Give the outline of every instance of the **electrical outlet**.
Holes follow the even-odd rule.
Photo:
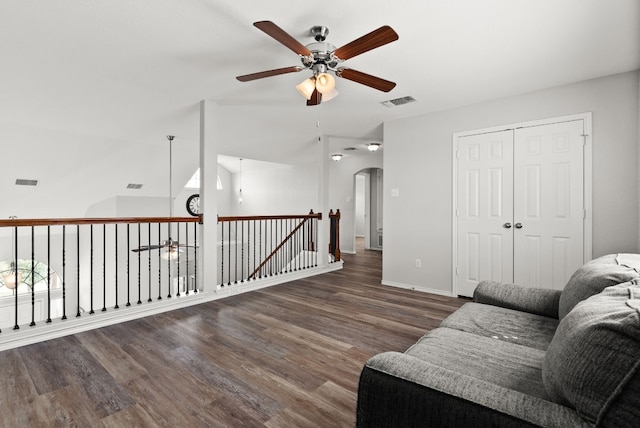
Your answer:
[[[421,259],[416,259],[415,262],[415,267],[417,268],[421,268]]]

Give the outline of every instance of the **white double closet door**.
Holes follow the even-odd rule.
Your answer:
[[[455,271],[456,291],[458,295],[471,296],[480,280],[511,282],[525,286],[562,289],[573,272],[585,262],[584,237],[585,208],[584,191],[584,119],[457,137],[457,206],[454,213],[457,228]]]

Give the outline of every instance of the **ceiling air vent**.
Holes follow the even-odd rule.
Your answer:
[[[355,147],[346,147],[342,149],[345,151],[354,151],[358,149]]]
[[[29,186],[37,186],[38,180],[32,179],[16,179],[15,185]]]
[[[130,183],[127,185],[127,189],[141,189],[143,185],[142,184],[138,184]]]
[[[398,106],[414,102],[417,100],[410,96],[407,96],[403,97],[384,101],[380,104],[382,104],[387,107],[391,107]]]

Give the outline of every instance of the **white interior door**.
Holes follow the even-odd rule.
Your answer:
[[[562,289],[573,272],[583,264],[584,226],[584,120],[567,122],[515,129],[514,141],[514,282],[525,286]]]
[[[458,170],[457,183],[457,208],[456,212],[457,224],[457,294],[471,297],[480,279],[509,282],[513,281],[513,130],[496,132],[462,137],[458,138],[457,153]]]

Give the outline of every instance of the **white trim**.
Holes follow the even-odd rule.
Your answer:
[[[73,315],[66,320],[56,319],[50,323],[40,322],[35,327],[23,326],[18,330],[4,329],[0,336],[0,351],[6,350],[82,332],[120,323],[216,300],[304,278],[342,269],[344,263],[340,261],[324,267],[316,267],[302,270],[292,273],[252,281],[248,283],[231,285],[220,288],[214,292],[206,292],[200,291],[195,294],[176,296],[149,304],[135,305],[119,309],[111,309],[106,312],[97,312],[91,315],[86,312],[78,319]]]
[[[451,238],[452,242],[452,288],[451,295],[457,296],[457,195],[457,172],[458,168],[457,153],[458,139],[462,137],[491,133],[520,128],[547,125],[578,120],[583,120],[585,139],[585,143],[583,155],[584,163],[583,179],[585,220],[583,226],[584,239],[583,248],[583,259],[585,263],[592,259],[592,178],[593,174],[592,163],[592,112],[586,112],[575,114],[548,118],[511,124],[453,133],[452,138],[452,232]]]
[[[390,281],[386,281],[385,280],[381,281],[382,285],[388,286],[405,289],[427,293],[433,294],[450,297],[456,296],[449,292],[443,290],[427,288],[428,287],[418,287],[418,286],[401,283]]]

